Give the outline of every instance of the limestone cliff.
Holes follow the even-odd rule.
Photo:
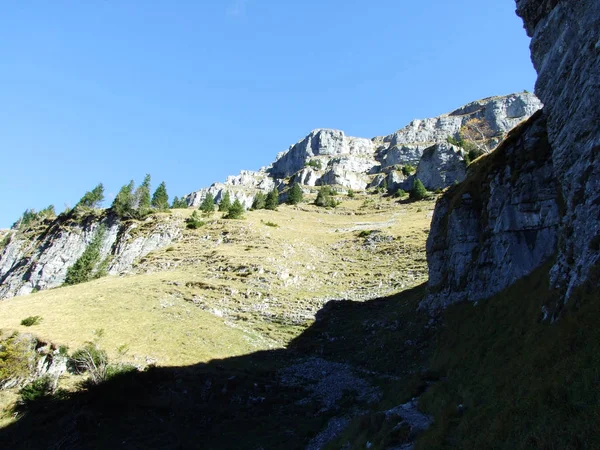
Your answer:
[[[523,19],[528,35],[532,38],[531,47],[532,61],[538,73],[536,93],[545,104],[545,110],[548,121],[548,134],[557,177],[566,205],[565,217],[561,223],[557,262],[550,273],[553,287],[560,289],[567,300],[572,289],[586,281],[591,271],[600,261],[600,127],[600,34],[600,3],[596,0],[561,1],[557,0],[518,0],[517,12]]]
[[[209,187],[189,194],[187,198],[189,206],[198,206],[209,192],[219,201],[225,191],[249,207],[255,194],[260,191],[267,192],[276,187],[282,192],[295,181],[305,186],[331,185],[357,190],[386,185],[391,188],[408,190],[412,189],[413,177],[418,177],[429,190],[447,187],[464,178],[466,167],[461,149],[447,143],[447,137],[458,138],[460,127],[471,118],[483,118],[496,138],[495,145],[505,133],[539,109],[542,105],[535,95],[524,92],[505,96],[493,97],[470,103],[452,112],[433,118],[413,121],[405,127],[388,136],[369,139],[346,136],[342,130],[317,129],[284,152],[279,153],[272,164],[257,171],[243,171],[237,176],[231,176],[223,183],[216,183]],[[406,164],[417,168],[415,175],[405,176],[400,170]]]
[[[62,215],[52,221],[42,224],[37,228],[22,232],[14,230],[10,232],[7,244],[0,251],[0,299],[31,293],[35,290],[42,290],[63,285],[68,270],[83,253],[100,226],[104,226],[106,230],[100,249],[100,259],[108,261],[108,274],[121,274],[131,269],[134,262],[154,250],[166,246],[180,235],[180,225],[177,221],[156,215],[150,217],[144,221],[121,221],[111,214],[103,213],[98,218],[94,213],[83,217],[76,217],[72,215]]]
[[[540,112],[511,133],[502,145],[493,153],[478,160],[470,166],[465,182],[451,188],[437,203],[427,244],[429,272],[429,293],[427,303],[430,307],[443,307],[461,300],[476,301],[496,294],[546,261],[554,253],[558,238],[561,199],[555,176],[546,129],[546,117]]]
[[[600,28],[600,3],[594,0],[572,2],[556,0],[517,0],[517,12],[523,19],[531,41],[532,60],[539,75],[535,92],[544,104],[543,114],[538,114],[521,127],[493,154],[471,166],[465,182],[447,192],[437,204],[427,248],[430,280],[429,294],[423,305],[431,307],[444,306],[460,300],[478,300],[498,292],[557,254],[556,262],[551,271],[551,285],[562,293],[563,302],[568,300],[573,289],[587,281],[598,284],[597,270],[600,259],[600,128],[600,41],[597,33]],[[562,305],[549,305],[552,312]]]

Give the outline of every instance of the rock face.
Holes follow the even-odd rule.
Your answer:
[[[600,258],[600,181],[600,71],[600,3],[594,0],[571,2],[556,0],[517,0],[517,12],[523,19],[531,41],[532,60],[539,75],[535,92],[544,104],[543,115],[537,115],[513,134],[512,138],[493,154],[469,168],[466,181],[440,199],[435,211],[428,246],[430,289],[423,306],[437,307],[463,300],[477,300],[495,294],[555,255],[557,260],[551,270],[551,286],[563,294],[563,302],[568,300],[574,288],[588,281],[597,287]],[[562,305],[550,305],[549,311],[558,311]],[[514,157],[520,154],[529,156],[524,159]],[[504,156],[507,161],[497,165]]]
[[[486,298],[499,292],[543,263],[554,254],[558,239],[558,228],[560,221],[560,194],[554,173],[544,114],[540,112],[512,132],[506,140],[494,153],[475,162],[470,168],[468,178],[462,183],[452,188],[439,200],[434,213],[431,232],[427,242],[427,252],[429,268],[429,294],[425,305],[434,308],[465,300],[474,301]]]
[[[122,222],[110,215],[99,219],[94,216],[73,220],[60,216],[41,232],[27,234],[15,232],[11,240],[0,254],[0,299],[31,293],[35,290],[41,290],[63,285],[68,268],[72,266],[83,253],[92,240],[100,226],[105,226],[106,233],[100,249],[100,260],[109,259],[108,274],[120,274],[130,270],[135,260],[144,256],[156,249],[166,246],[180,236],[180,224],[174,221],[162,220],[154,216],[142,222]]]
[[[467,121],[474,118],[485,119],[498,141],[508,131],[543,106],[534,94],[524,93],[489,98],[470,103],[450,113],[433,118],[413,121],[402,129],[388,136],[369,139],[350,137],[338,130],[317,129],[284,152],[279,153],[272,164],[255,172],[243,171],[237,176],[231,176],[223,183],[217,183],[188,195],[187,199],[189,206],[198,206],[209,192],[218,202],[226,190],[233,198],[238,199],[248,208],[257,192],[267,192],[276,187],[282,192],[296,181],[304,186],[333,185],[348,189],[361,190],[371,187],[383,186],[384,180],[389,188],[411,190],[414,178],[402,176],[397,172],[405,165],[418,166],[417,175],[428,189],[433,190],[446,187],[464,178],[466,166],[461,149],[447,144],[447,137],[458,138],[461,126]]]
[[[544,103],[548,124],[548,132],[556,173],[566,205],[566,213],[561,225],[557,262],[551,272],[551,281],[554,287],[560,289],[567,300],[573,288],[586,281],[600,260],[600,127],[600,35],[600,3],[596,0],[581,0],[574,2],[554,0],[518,0],[517,12],[523,19],[528,35],[532,37],[531,46],[532,61],[538,73],[536,93]]]

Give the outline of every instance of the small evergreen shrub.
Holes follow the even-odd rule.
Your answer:
[[[186,220],[186,227],[189,229],[197,229],[205,225],[205,222],[201,220],[202,219],[198,216],[197,211],[193,211],[192,215],[188,218]]]
[[[339,202],[333,197],[338,193],[329,186],[322,186],[319,191],[315,200],[315,205],[322,207],[335,207],[339,205]]]
[[[452,136],[448,136],[447,139],[446,139],[449,144],[454,145],[460,147],[462,147],[462,141]]]
[[[277,224],[273,222],[267,221],[268,222],[264,222],[263,221],[264,225],[271,227],[278,227],[278,224]]]
[[[239,199],[236,199],[230,207],[227,213],[224,217],[226,219],[241,219],[245,210]]]
[[[53,386],[54,384],[52,379],[48,374],[35,380],[22,388],[19,392],[22,401],[26,406],[36,401],[50,397],[53,392]]]
[[[26,318],[21,321],[21,325],[29,327],[30,326],[36,325],[40,323],[42,321],[42,317],[38,315],[34,316],[30,316]]]
[[[409,164],[402,166],[402,172],[404,176],[408,176],[416,172],[416,168],[413,166]]]
[[[349,198],[353,198],[355,197],[355,193],[353,189],[348,189],[347,194],[347,195]]]
[[[410,199],[414,201],[416,201],[424,199],[428,197],[428,193],[421,181],[417,178],[415,178],[413,184],[413,188],[410,193]]]
[[[322,168],[322,164],[321,160],[315,159],[317,160],[311,160],[305,163],[305,166],[313,168],[317,170],[321,170]]]
[[[399,189],[394,193],[394,197],[398,198],[402,198],[406,196],[408,194],[403,189]]]

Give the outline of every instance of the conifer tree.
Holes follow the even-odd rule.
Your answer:
[[[258,192],[255,196],[252,205],[252,209],[258,210],[259,209],[265,209],[266,203],[266,195],[262,192]]]
[[[244,211],[244,207],[239,200],[240,199],[236,199],[230,207],[227,214],[223,218],[230,219],[238,219],[242,218]]]
[[[322,186],[319,191],[315,200],[315,205],[325,207],[336,207],[338,204],[335,199],[332,195],[333,192],[330,186]]]
[[[211,193],[207,193],[206,197],[204,199],[199,208],[204,214],[209,215],[213,214],[214,212],[215,207],[214,202],[214,197]]]
[[[230,207],[231,207],[231,202],[230,195],[228,191],[226,191],[223,196],[219,204],[219,208],[217,209],[221,212],[228,212]]]
[[[147,213],[151,206],[150,189],[151,177],[147,173],[141,185],[137,188],[135,193],[136,207],[138,216],[143,217]]]
[[[81,206],[91,208],[98,208],[101,204],[104,199],[104,188],[102,183],[99,183],[93,190],[85,193],[76,206]]]
[[[288,193],[288,196],[287,203],[292,205],[296,205],[302,201],[303,197],[303,192],[298,183],[294,183],[294,184]]]
[[[134,199],[133,190],[134,192],[134,182],[132,179],[129,184],[123,186],[115,198],[112,204],[111,208],[114,213],[121,217],[133,217]]]
[[[183,197],[180,199],[176,196],[173,201],[171,208],[174,209],[184,209],[188,207],[188,205],[186,199]]]
[[[106,233],[105,225],[101,225],[96,232],[90,243],[86,248],[80,257],[67,271],[64,285],[71,285],[89,281],[103,275],[102,271],[95,271],[95,270],[100,262],[100,249]]]
[[[421,200],[427,197],[428,195],[427,191],[422,182],[417,178],[415,178],[413,184],[413,188],[410,192],[409,198],[412,200]]]
[[[278,188],[274,188],[267,196],[265,204],[265,208],[271,210],[276,210],[279,204],[279,193],[277,189]]]
[[[151,205],[156,209],[161,210],[165,210],[169,209],[169,201],[168,194],[166,188],[165,182],[163,180],[160,184],[155,191],[152,198]]]

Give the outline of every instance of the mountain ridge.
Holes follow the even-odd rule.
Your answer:
[[[238,175],[228,176],[224,182],[217,182],[208,187],[186,195],[187,205],[197,207],[209,192],[218,202],[227,190],[247,207],[251,206],[254,195],[258,192],[268,192],[276,187],[283,196],[287,187],[296,182],[307,187],[323,185],[334,185],[344,189],[361,190],[386,186],[391,189],[411,190],[414,177],[418,178],[431,190],[442,189],[464,179],[465,172],[464,151],[448,142],[448,138],[458,139],[461,126],[473,118],[481,118],[488,124],[493,134],[491,145],[495,147],[509,130],[543,106],[534,94],[523,92],[499,96],[494,96],[470,102],[452,111],[432,118],[416,119],[389,135],[370,138],[348,136],[340,129],[316,128],[285,151],[279,152],[271,164],[256,171],[244,170]],[[404,175],[395,169],[405,165],[415,166],[416,170],[415,177]]]

